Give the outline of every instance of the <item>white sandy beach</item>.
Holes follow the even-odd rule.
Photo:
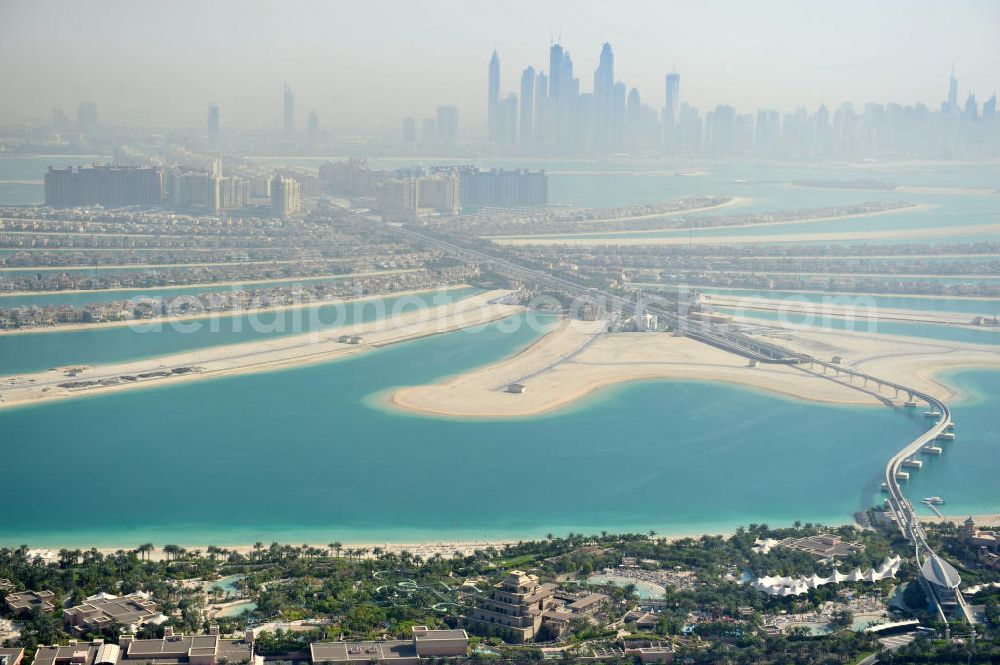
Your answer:
[[[94,366],[80,365],[34,373],[8,376],[0,379],[0,408],[60,399],[239,374],[328,361],[364,352],[376,348],[434,334],[472,327],[507,317],[523,310],[518,306],[498,304],[491,302],[509,291],[489,291],[451,304],[387,313],[386,318],[369,322],[342,326],[318,332],[298,334],[253,342],[206,348],[157,358]],[[59,387],[63,382],[114,380],[113,385],[100,385],[77,388]],[[124,376],[136,377],[151,372],[166,372],[170,375],[134,379],[123,382],[115,379]],[[344,335],[361,337],[359,343],[346,343],[338,340]],[[173,374],[174,368],[194,368],[189,373]]]
[[[374,558],[374,548],[380,548],[382,552],[399,554],[405,551],[421,557],[425,560],[439,554],[449,559],[456,551],[466,556],[489,547],[500,549],[509,544],[515,544],[519,540],[528,541],[538,539],[529,537],[520,539],[446,540],[434,540],[400,542],[390,541],[365,541],[355,542],[343,541],[340,555],[346,557],[347,548],[367,550],[361,558]],[[734,530],[700,532],[660,534],[656,538],[670,542],[707,535],[733,536]],[[1000,527],[1000,514],[990,513],[971,515],[980,528]],[[927,516],[921,515],[921,521],[929,523],[943,523],[962,524],[970,515]],[[32,550],[33,554],[39,555],[46,559],[57,560],[60,547],[54,546]],[[180,541],[174,543],[190,551],[199,550],[204,554],[209,546],[217,543],[192,543]],[[254,544],[221,545],[224,549],[248,555],[254,552]],[[330,552],[330,542],[338,540],[335,530],[331,530],[330,539],[326,542],[305,543],[307,546]],[[135,542],[121,547],[96,547],[103,554],[113,554],[120,550],[128,551],[143,543]],[[155,543],[158,547],[148,554],[148,560],[159,561],[166,560],[166,555],[160,547],[166,543]],[[299,546],[304,543],[286,542],[282,544]],[[80,545],[66,545],[64,549],[75,549]],[[265,542],[261,544],[266,551],[271,542]],[[833,528],[840,524],[828,524]]]

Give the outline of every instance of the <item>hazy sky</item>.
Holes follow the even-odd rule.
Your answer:
[[[502,60],[503,94],[517,91],[521,69],[530,64],[547,71],[549,41],[557,36],[572,55],[582,91],[590,91],[602,41],[611,41],[616,57],[616,78],[639,88],[644,101],[660,108],[664,100],[664,74],[674,67],[682,74],[681,98],[703,110],[724,102],[748,111],[764,106],[787,110],[806,105],[920,100],[936,108],[945,96],[952,61],[958,73],[960,101],[972,89],[981,103],[1000,87],[1000,4],[997,0],[799,1],[758,0],[679,2],[663,0],[358,0],[348,1],[176,0],[157,2],[138,0],[0,0],[0,122],[45,119],[55,104],[74,117],[79,100],[95,99],[102,120],[119,123],[203,125],[208,102],[221,102],[224,126],[280,126],[282,80],[287,80],[296,93],[299,125],[310,109],[317,109],[324,127],[339,135],[397,126],[402,115],[431,116],[437,103],[458,104],[463,136],[478,134],[484,125],[487,62],[495,45]]]

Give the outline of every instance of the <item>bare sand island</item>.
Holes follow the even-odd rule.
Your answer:
[[[503,290],[493,290],[445,305],[393,311],[384,319],[273,339],[207,348],[156,358],[95,366],[80,365],[0,378],[0,408],[38,402],[223,376],[271,370],[285,367],[323,362],[430,335],[476,326],[510,316],[524,310],[520,307],[493,302],[511,292]],[[70,387],[61,384],[87,384]]]
[[[678,231],[691,231],[695,234],[691,237],[683,235],[652,237],[623,237],[608,233],[599,238],[579,238],[572,235],[532,237],[526,236],[492,239],[498,245],[569,245],[588,246],[617,245],[624,246],[665,245],[669,246],[694,244],[701,245],[746,244],[785,244],[805,242],[833,242],[886,239],[899,240],[928,237],[965,235],[974,236],[996,234],[1000,233],[1000,224],[981,224],[934,228],[910,229],[895,229],[876,231],[825,232],[772,235],[724,235],[698,236],[697,231],[708,229],[670,229]],[[820,220],[800,220],[801,224]]]
[[[751,368],[745,358],[684,337],[663,333],[607,333],[605,321],[587,322],[564,319],[559,327],[516,356],[433,385],[399,388],[390,396],[391,404],[403,410],[427,414],[477,418],[523,417],[548,412],[568,405],[602,388],[630,381],[660,379],[718,381],[760,389],[800,399],[839,404],[873,405],[902,400],[891,393],[875,394],[833,376],[816,376],[794,366],[761,364]],[[957,367],[1000,367],[1000,353],[986,346],[860,333],[797,331],[793,334],[776,328],[772,336],[791,347],[824,359],[840,354],[843,364],[946,398],[954,397],[956,392],[936,379],[938,372]],[[522,384],[523,392],[511,392],[511,384]]]

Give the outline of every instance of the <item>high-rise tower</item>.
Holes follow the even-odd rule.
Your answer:
[[[519,142],[521,147],[530,146],[534,141],[534,112],[535,102],[534,98],[535,88],[535,71],[533,67],[529,66],[522,72],[520,88],[520,109]]]
[[[283,125],[284,133],[289,136],[293,134],[295,130],[294,95],[289,85],[285,81],[283,95]]]
[[[666,93],[662,121],[662,133],[664,146],[670,149],[675,149],[679,146],[678,133],[680,102],[679,95],[680,75],[676,71],[666,74]]]
[[[209,104],[207,122],[207,134],[209,147],[215,149],[219,148],[221,143],[221,116],[220,107],[218,103]]]
[[[489,65],[487,121],[489,138],[491,142],[500,142],[502,137],[502,115],[500,105],[500,61],[497,53],[494,49]]]
[[[959,110],[957,101],[958,89],[958,84],[953,65],[949,83],[949,87],[947,103],[947,112],[950,114],[957,114]]]
[[[614,130],[613,105],[615,80],[614,75],[614,56],[610,44],[605,42],[602,47],[598,67],[595,71],[594,76],[595,131],[594,144],[598,150],[607,150],[612,147]]]

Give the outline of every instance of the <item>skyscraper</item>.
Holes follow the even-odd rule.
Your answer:
[[[78,108],[77,121],[79,131],[85,136],[92,134],[96,129],[98,123],[97,112],[97,108],[94,102],[90,101],[81,103]]]
[[[490,142],[500,142],[502,136],[500,94],[500,62],[496,50],[494,50],[489,64],[487,112],[488,135]]]
[[[435,121],[438,143],[444,145],[453,145],[457,144],[458,136],[458,110],[456,106],[452,105],[442,105],[437,107],[436,114],[436,123]]]
[[[665,147],[669,149],[675,149],[679,146],[678,135],[678,125],[680,117],[679,113],[680,103],[679,95],[680,75],[676,72],[672,72],[666,75],[666,92],[662,123],[662,129]]]
[[[294,95],[289,85],[285,81],[283,95],[283,128],[286,136],[291,136],[295,130],[295,124]]]
[[[276,175],[271,180],[271,211],[273,216],[280,217],[286,217],[299,211],[300,207],[300,185],[296,180]]]
[[[498,142],[507,145],[516,145],[518,137],[517,129],[518,107],[518,102],[517,95],[510,93],[501,104],[501,109],[500,134]]]
[[[416,140],[416,122],[414,117],[405,117],[402,121],[402,141],[405,143],[414,143]]]
[[[953,67],[949,82],[948,105],[949,113],[956,114],[959,112],[957,99],[958,91],[958,83]]]
[[[602,47],[599,60],[599,65],[594,74],[594,87],[595,125],[594,145],[598,150],[606,151],[612,148],[614,143],[614,88],[615,84],[614,73],[614,55],[609,43],[605,42]]]
[[[221,116],[220,107],[218,103],[209,104],[207,122],[207,133],[209,148],[218,149],[221,143]]]
[[[548,136],[547,132],[549,111],[548,96],[548,78],[544,72],[539,72],[535,77],[534,106],[533,123],[534,121],[534,139],[536,143],[542,144],[546,143]]]
[[[535,69],[529,65],[522,73],[520,88],[520,112],[519,143],[521,147],[530,146],[534,141],[535,82]]]
[[[320,126],[318,114],[315,110],[311,110],[308,115],[307,120],[307,144],[312,147],[317,146],[320,140]]]
[[[579,81],[573,77],[573,64],[569,53],[558,44],[553,44],[550,50],[550,98],[549,111],[551,127],[550,136],[560,148],[571,149],[576,143],[577,98],[579,94]]]

